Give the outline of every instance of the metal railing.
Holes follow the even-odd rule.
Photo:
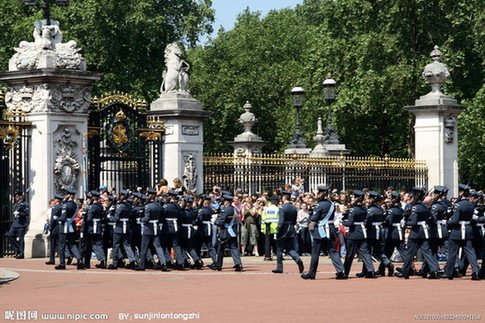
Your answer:
[[[377,191],[381,191],[392,185],[395,190],[410,190],[413,186],[427,187],[428,181],[428,169],[425,162],[412,159],[392,158],[387,157],[379,158],[336,156],[314,157],[295,155],[261,154],[251,156],[232,154],[205,154],[203,162],[204,168],[204,191],[208,192],[216,185],[233,191],[238,190],[252,194],[256,192],[271,191],[282,188],[287,184],[291,184],[295,177],[302,177],[305,181],[305,191],[314,191],[318,185],[324,185],[341,190],[347,190],[367,188]]]

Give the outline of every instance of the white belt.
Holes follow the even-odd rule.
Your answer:
[[[461,226],[461,236],[462,240],[465,240],[466,234],[466,225],[469,225],[470,223],[470,221],[459,221],[459,223]]]
[[[210,221],[202,221],[202,223],[207,225],[208,227],[208,235],[211,236],[211,232],[212,222]]]
[[[327,221],[327,223],[325,225],[325,230],[327,234],[327,238],[330,238],[330,235],[329,224],[333,224],[334,222],[332,219],[331,221]]]
[[[190,240],[191,236],[191,232],[192,224],[182,224],[183,227],[187,227],[188,229],[188,237]]]
[[[98,218],[94,218],[96,219],[92,219],[93,223],[93,234],[96,234],[97,232],[97,227],[98,223],[96,223],[102,220]]]
[[[483,234],[485,237],[485,228],[484,223],[477,223],[476,225],[480,227],[481,227],[482,232],[482,236]]]
[[[153,225],[154,234],[156,235],[157,231],[157,226],[158,220],[149,220],[149,223],[152,223]]]
[[[114,227],[116,226],[116,222],[108,222],[108,225],[112,225],[110,226]]]
[[[379,240],[380,236],[380,233],[382,222],[374,222],[371,224],[375,227],[376,231],[376,240]]]
[[[166,220],[174,221],[173,222],[175,231],[179,230],[177,228],[177,218],[166,218]]]
[[[446,225],[446,220],[437,220],[437,224],[438,236],[441,240],[442,237],[442,225]]]
[[[426,240],[427,239],[429,239],[428,227],[426,221],[419,221],[421,222],[417,222],[417,226],[418,225],[422,226],[424,230]]]
[[[403,238],[402,232],[401,225],[400,223],[392,223],[392,226],[396,227],[396,230],[398,230],[399,237],[399,241],[400,239],[402,242]]]
[[[123,234],[126,234],[126,225],[129,220],[129,218],[122,218],[119,220],[123,222]]]
[[[367,237],[367,232],[364,222],[355,222],[352,224],[356,225],[360,225],[362,229],[365,240]]]

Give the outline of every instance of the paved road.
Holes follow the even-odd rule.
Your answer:
[[[72,265],[65,271],[55,271],[53,266],[44,265],[45,259],[0,259],[0,271],[8,270],[19,274],[20,278],[0,285],[0,322],[21,318],[47,322],[75,322],[65,315],[78,315],[78,322],[86,321],[88,317],[79,315],[107,315],[108,319],[97,320],[103,322],[117,322],[122,318],[134,321],[142,317],[156,322],[176,320],[161,319],[184,314],[198,322],[406,322],[418,321],[414,315],[471,315],[467,318],[485,318],[485,312],[482,300],[485,281],[471,281],[469,276],[451,281],[445,280],[433,281],[416,277],[406,280],[385,277],[372,280],[357,278],[340,281],[335,280],[333,269],[327,258],[322,257],[321,271],[313,282],[300,279],[295,263],[285,260],[285,274],[272,274],[275,264],[255,257],[244,257],[245,271],[241,273],[233,272],[231,259],[226,257],[223,271],[217,272],[208,269],[166,273],[150,270],[139,272],[123,269],[113,271],[94,269],[79,272]],[[354,262],[354,270],[361,269],[361,263]],[[65,318],[47,316],[51,314],[63,314]]]

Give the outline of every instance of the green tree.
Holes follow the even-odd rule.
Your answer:
[[[98,94],[116,90],[144,97],[148,101],[157,97],[162,79],[162,74],[164,67],[164,49],[169,42],[182,41],[188,46],[193,46],[201,34],[212,31],[211,23],[214,15],[210,0],[84,0],[82,1],[71,1],[68,7],[52,7],[52,18],[58,20],[65,40],[75,39],[83,50],[83,54],[87,61],[89,70],[105,72],[103,79],[95,84],[94,94]],[[42,13],[36,9],[24,6],[23,1],[0,0],[0,28],[0,41],[2,45],[0,53],[0,65],[2,70],[6,70],[8,59],[14,54],[13,49],[22,40],[32,41],[33,20],[42,19]]]

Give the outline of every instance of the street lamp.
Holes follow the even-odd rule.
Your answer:
[[[44,18],[47,22],[47,26],[51,24],[50,15],[50,7],[52,4],[56,4],[59,6],[68,6],[70,0],[45,0],[41,1],[37,0],[23,0],[25,5],[27,6],[31,6],[35,7],[39,9],[43,9],[44,13]]]
[[[325,139],[324,144],[339,144],[339,139],[333,127],[332,120],[332,114],[331,107],[334,101],[335,101],[336,81],[331,78],[331,74],[328,74],[322,85],[323,86],[324,98],[328,106],[328,113],[327,120],[326,135]]]
[[[300,111],[303,106],[305,98],[305,90],[301,87],[294,87],[290,92],[292,99],[293,106],[296,110],[296,127],[294,136],[290,144],[289,148],[306,148],[306,143],[301,132],[300,127]]]

